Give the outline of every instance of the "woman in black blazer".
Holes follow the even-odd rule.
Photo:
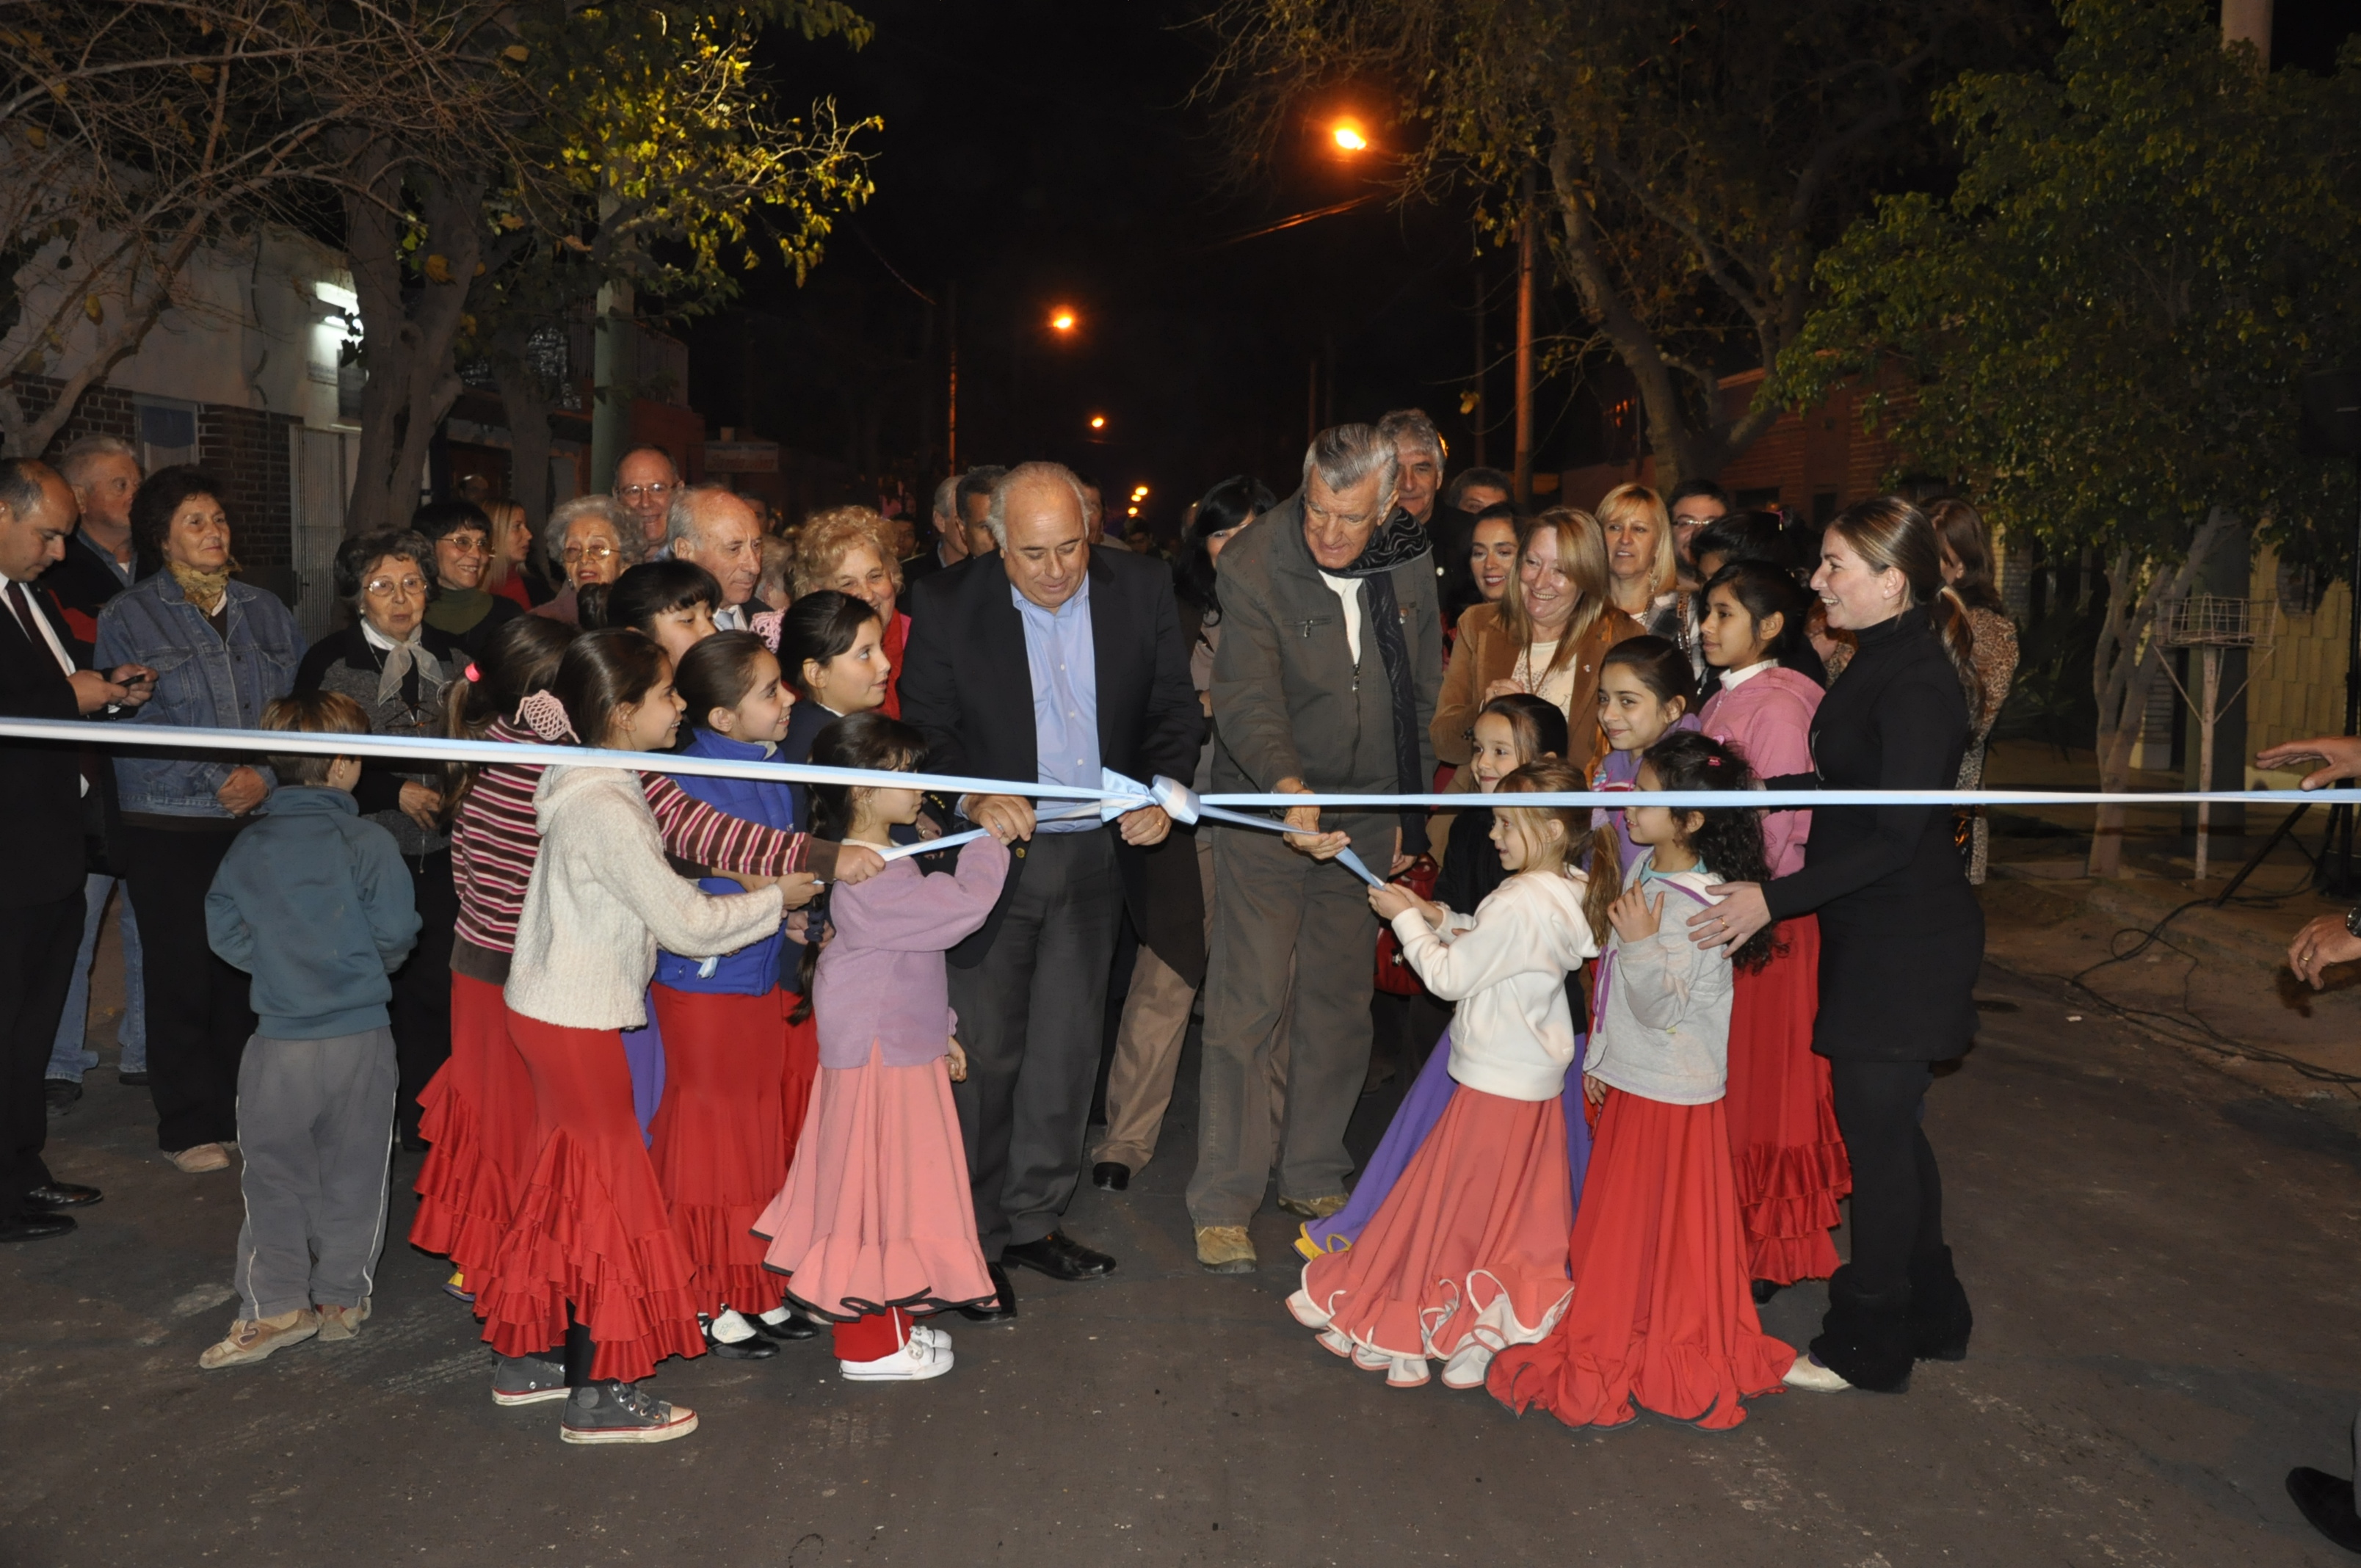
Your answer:
[[[1834,1105],[1852,1167],[1851,1261],[1833,1277],[1824,1329],[1788,1379],[1800,1387],[1900,1389],[1916,1359],[1962,1359],[1973,1320],[1942,1235],[1940,1173],[1920,1122],[1932,1064],[1963,1055],[1977,1030],[1972,989],[1981,963],[1984,927],[1941,806],[1817,807],[1803,870],[1765,884],[1729,884],[1724,903],[1690,921],[1700,945],[1741,944],[1771,919],[1817,912],[1822,938],[1815,1049],[1831,1060]],[[1942,581],[1936,533],[1917,508],[1891,496],[1850,507],[1829,526],[1812,586],[1828,608],[1828,624],[1855,631],[1860,650],[1819,706],[1809,731],[1816,773],[1765,780],[1768,788],[1948,789],[1954,786],[1981,700],[1965,609]]]

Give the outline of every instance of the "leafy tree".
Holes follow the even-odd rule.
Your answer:
[[[1810,404],[1836,380],[1900,360],[1907,388],[1868,400],[1917,469],[1953,475],[2014,538],[2095,552],[2106,562],[2109,598],[2092,663],[2102,788],[2120,791],[2163,650],[2148,636],[2160,606],[2189,592],[2208,556],[2258,520],[2268,536],[2298,540],[2324,502],[2323,465],[2300,456],[2297,378],[2361,351],[2361,301],[2353,258],[2361,223],[2361,48],[2349,47],[2333,77],[2260,71],[2251,48],[2223,49],[2202,0],[2070,0],[2066,44],[2047,71],[1968,74],[1937,96],[1938,120],[1956,137],[1966,161],[1953,193],[1889,198],[1818,263],[1828,300],[1783,358],[1774,395]],[[2119,872],[2121,810],[2106,811],[2092,846],[2093,874]]]
[[[397,0],[335,14],[287,0],[0,0],[0,434],[16,453],[43,451],[87,390],[137,348],[163,312],[176,303],[183,269],[202,246],[236,240],[267,221],[307,224],[319,189],[341,187],[355,177],[350,148],[338,130],[364,123],[384,136],[417,138],[480,123],[481,98],[434,75],[439,38],[419,5]],[[74,367],[45,406],[27,406],[23,379],[71,364]]]
[[[1762,435],[1781,411],[1767,398],[1733,415],[1725,412],[1719,380],[1743,365],[1771,366],[1794,342],[1808,313],[1817,255],[1921,143],[1927,91],[1960,62],[2015,45],[2027,7],[2017,0],[1784,0],[1776,5],[1710,0],[1227,0],[1213,16],[1222,48],[1202,91],[1219,99],[1240,148],[1268,159],[1308,105],[1371,87],[1395,95],[1402,137],[1400,174],[1406,192],[1433,193],[1460,180],[1484,192],[1496,226],[1514,221],[1504,199],[1529,170],[1545,169],[1544,219],[1556,228],[1552,250],[1593,333],[1574,353],[1609,349],[1635,380],[1661,481],[1714,476]]]
[[[482,0],[447,0],[456,27],[486,40],[461,61],[468,71],[496,77],[511,113],[499,137],[468,146],[379,138],[372,150],[377,183],[346,202],[347,238],[363,318],[364,433],[347,526],[356,531],[403,517],[418,491],[431,434],[457,397],[462,350],[489,358],[520,444],[514,465],[529,510],[545,479],[549,414],[557,392],[529,350],[537,333],[581,320],[602,288],[645,289],[686,313],[728,297],[732,268],[755,265],[768,248],[800,275],[820,255],[831,208],[866,197],[865,165],[827,102],[815,106],[809,126],[777,118],[750,66],[755,38],[765,26],[865,43],[868,24],[837,0],[767,0],[735,5],[577,4],[520,11]]]

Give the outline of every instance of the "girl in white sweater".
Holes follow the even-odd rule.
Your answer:
[[[1436,997],[1458,1003],[1449,1034],[1450,1102],[1350,1249],[1323,1254],[1307,1264],[1288,1307],[1332,1351],[1403,1387],[1426,1383],[1430,1359],[1441,1360],[1446,1387],[1479,1387],[1496,1352],[1547,1334],[1573,1293],[1565,1264],[1573,1211],[1567,1121],[1560,1103],[1578,1041],[1565,977],[1598,948],[1582,909],[1585,883],[1565,861],[1581,823],[1573,809],[1511,806],[1518,793],[1579,791],[1579,773],[1554,758],[1518,769],[1498,784],[1490,839],[1509,877],[1469,915],[1440,908],[1391,883],[1370,890],[1371,907],[1391,922],[1408,962]]]
[[[781,923],[781,893],[774,880],[746,877],[747,894],[713,896],[673,871],[634,770],[585,764],[549,768],[535,796],[541,836],[504,992],[512,1036],[533,1079],[540,1147],[515,1215],[477,1297],[486,1336],[505,1357],[563,1359],[562,1379],[550,1368],[515,1386],[536,1389],[533,1398],[564,1397],[561,1438],[572,1443],[645,1443],[684,1436],[696,1428],[695,1413],[650,1397],[636,1386],[664,1356],[701,1354],[706,1345],[690,1288],[693,1265],[675,1234],[637,1119],[620,1032],[645,1025],[645,997],[659,948],[693,958],[730,952],[774,934]],[[590,747],[643,753],[669,747],[682,712],[664,651],[635,630],[615,629],[586,634],[568,647],[550,691],[527,701],[562,704],[565,727]]]
[[[1492,1392],[1519,1411],[1540,1402],[1569,1425],[1622,1426],[1642,1408],[1716,1431],[1744,1420],[1741,1398],[1777,1389],[1795,1357],[1792,1348],[1762,1333],[1750,1284],[1723,1101],[1732,984],[1730,959],[1688,940],[1687,914],[1717,901],[1709,890],[1723,881],[1755,881],[1764,873],[1760,818],[1752,809],[1682,810],[1637,805],[1623,811],[1628,839],[1645,849],[1609,912],[1613,932],[1598,969],[1584,1089],[1598,1115],[1595,1140],[1568,1260],[1576,1283],[1573,1305],[1547,1340],[1499,1357],[1490,1371]],[[1753,783],[1735,751],[1698,732],[1669,733],[1648,750],[1634,782],[1640,791],[1742,791]],[[1758,966],[1769,959],[1773,935],[1766,928],[1735,955],[1739,964]]]

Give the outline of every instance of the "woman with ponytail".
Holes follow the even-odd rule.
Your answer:
[[[1689,920],[1694,941],[1737,950],[1772,922],[1817,913],[1821,939],[1814,1050],[1829,1058],[1834,1108],[1852,1170],[1851,1260],[1834,1274],[1823,1331],[1788,1376],[1791,1385],[1817,1390],[1903,1388],[1916,1359],[1963,1359],[1973,1319],[1943,1238],[1939,1171],[1919,1118],[1933,1064],[1961,1056],[1977,1030],[1971,991],[1982,956],[1982,918],[1950,838],[1949,811],[1938,805],[1817,807],[1800,869],[1761,883],[1734,882],[1719,905]],[[1765,779],[1771,789],[1951,789],[1982,705],[1966,609],[1944,582],[1937,534],[1923,512],[1891,496],[1854,505],[1830,523],[1812,585],[1833,629],[1851,631],[1859,650],[1814,714],[1809,733],[1813,772]]]

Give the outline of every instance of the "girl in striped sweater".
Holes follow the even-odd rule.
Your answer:
[[[533,798],[545,768],[530,763],[458,769],[445,791],[459,906],[453,958],[453,1053],[421,1096],[430,1148],[416,1185],[422,1201],[409,1237],[414,1246],[450,1257],[457,1267],[449,1288],[465,1299],[467,1277],[488,1266],[515,1208],[534,1147],[532,1085],[510,1036],[503,988],[540,838]],[[669,855],[728,873],[776,877],[800,872],[851,882],[863,881],[883,866],[873,850],[817,840],[730,817],[687,795],[668,774],[646,773],[641,782]],[[547,689],[576,629],[544,618],[522,618],[504,627],[450,693],[453,738],[530,744],[543,740],[514,717],[527,696]],[[504,1361],[495,1375],[495,1400],[505,1404],[562,1398],[564,1384],[535,1358],[518,1358],[522,1365]]]

